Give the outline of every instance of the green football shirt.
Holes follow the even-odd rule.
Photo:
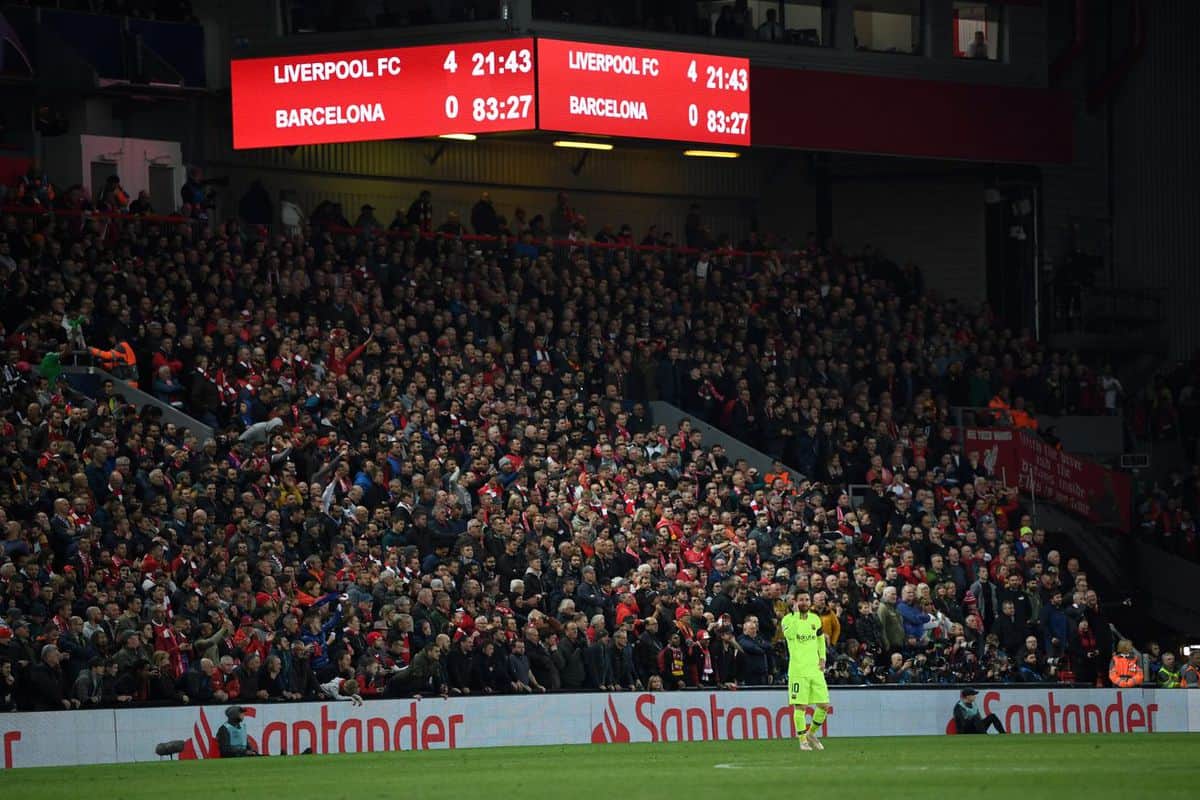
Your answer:
[[[811,611],[804,615],[793,611],[783,617],[781,626],[789,653],[789,675],[801,676],[822,674],[819,662],[825,657],[826,647],[820,617]]]

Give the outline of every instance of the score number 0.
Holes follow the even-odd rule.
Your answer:
[[[477,122],[505,119],[511,120],[528,118],[532,104],[533,94],[523,94],[504,97],[477,97],[472,100],[472,118]],[[448,95],[445,102],[445,114],[448,119],[456,119],[459,113],[459,101],[455,95]]]
[[[448,95],[445,101],[444,109],[446,117],[450,119],[457,118],[459,111],[459,103],[457,97],[453,95]],[[452,49],[448,53],[443,64],[443,70],[452,74],[457,72],[456,51]]]

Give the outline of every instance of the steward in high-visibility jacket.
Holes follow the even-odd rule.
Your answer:
[[[989,401],[987,407],[993,414],[994,424],[999,426],[1012,425],[1011,407],[1003,395],[998,393]]]
[[[793,488],[791,485],[791,474],[785,469],[774,472],[769,472],[764,477],[765,486],[769,489],[773,488],[776,481],[783,481],[783,490],[790,492]]]
[[[1182,684],[1182,671],[1172,662],[1170,666],[1165,663],[1160,667],[1157,673],[1157,683],[1160,688],[1168,689],[1173,688],[1181,688]]]
[[[1194,649],[1190,654],[1188,663],[1182,668],[1180,677],[1181,683],[1181,688],[1200,688],[1200,651]]]
[[[134,350],[127,341],[110,339],[114,346],[107,350],[93,347],[88,348],[91,355],[98,360],[101,368],[115,377],[124,381],[134,388],[137,388],[137,360]]]
[[[1113,686],[1120,688],[1133,688],[1143,684],[1144,676],[1138,657],[1133,653],[1132,643],[1128,640],[1121,640],[1118,645],[1117,652],[1110,663],[1109,678]]]
[[[1034,431],[1038,430],[1038,423],[1036,417],[1023,409],[1011,406],[1005,399],[1003,395],[998,393],[988,402],[988,408],[995,413],[997,421],[1008,424],[1012,427]]]
[[[1038,423],[1036,417],[1022,409],[1014,408],[1009,411],[1012,421],[1013,427],[1035,431],[1038,429]]]

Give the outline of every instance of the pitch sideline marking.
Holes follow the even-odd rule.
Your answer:
[[[805,768],[804,765],[795,763],[789,764],[769,764],[727,762],[714,764],[714,769],[738,770],[747,769],[752,769],[760,767],[776,770],[783,769],[798,769]],[[1048,765],[1044,767],[1038,766],[1016,766],[1006,767],[1007,771],[1030,774],[1054,772],[1056,768]],[[930,771],[929,765],[895,765],[893,769],[904,772],[926,772]]]

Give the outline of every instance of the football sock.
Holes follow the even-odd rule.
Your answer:
[[[814,709],[812,717],[812,724],[815,729],[819,729],[826,719],[827,715],[826,708],[818,706]]]
[[[809,727],[806,721],[806,713],[804,707],[798,707],[793,710],[795,728],[798,736],[803,736],[807,734]]]

